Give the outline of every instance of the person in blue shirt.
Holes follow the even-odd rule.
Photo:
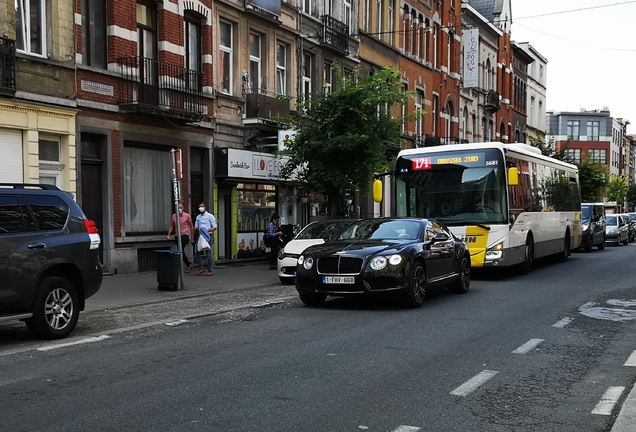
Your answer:
[[[271,217],[270,222],[267,227],[268,241],[267,245],[270,249],[269,262],[270,266],[270,270],[276,270],[277,268],[276,262],[281,245],[281,240],[283,233],[278,226],[280,220],[280,216],[275,212]]]
[[[198,251],[198,244],[196,248],[196,261],[200,269],[196,274],[196,276],[200,276],[206,273],[206,268],[204,267],[202,254],[206,256],[207,260],[207,276],[213,276],[213,259],[212,250],[214,246],[213,233],[217,228],[217,225],[215,217],[207,211],[205,203],[201,202],[199,206],[199,210],[200,214],[196,216],[195,232],[207,240],[211,247],[202,251]]]

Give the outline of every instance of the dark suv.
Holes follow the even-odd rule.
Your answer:
[[[604,203],[581,203],[582,229],[582,238],[581,247],[587,252],[591,252],[593,246],[597,246],[599,250],[603,250],[605,247],[606,235],[606,215]]]
[[[94,223],[87,218],[69,193],[50,185],[10,184],[0,184],[0,322],[15,320],[25,321],[28,328],[35,336],[46,339],[62,338],[68,336],[76,326],[80,311],[84,309],[86,299],[95,294],[102,284],[103,270],[99,258],[100,237]]]

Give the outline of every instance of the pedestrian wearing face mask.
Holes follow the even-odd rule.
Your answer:
[[[200,251],[195,246],[197,263],[200,269],[196,274],[196,276],[202,276],[205,272],[207,276],[213,276],[213,258],[212,254],[213,246],[213,232],[217,229],[217,225],[215,217],[211,213],[207,212],[206,205],[202,202],[199,206],[199,210],[200,214],[196,216],[195,229],[195,233],[197,233],[204,238],[210,244],[210,248]],[[207,256],[207,274],[204,265],[202,255]]]
[[[181,242],[182,250],[181,250],[183,262],[186,266],[186,273],[189,273],[193,267],[185,252],[186,245],[194,242],[193,231],[193,223],[191,217],[183,208],[183,204],[179,204],[179,214]],[[170,240],[172,233],[175,232],[175,241],[177,240],[176,235],[176,214],[173,214],[170,226],[167,235],[167,239]]]

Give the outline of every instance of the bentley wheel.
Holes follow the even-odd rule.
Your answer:
[[[588,253],[592,251],[593,242],[592,239],[592,235],[590,235],[586,241],[584,250]]]
[[[300,293],[299,295],[300,299],[305,305],[310,306],[318,306],[325,302],[327,296],[325,294],[305,293]]]
[[[456,280],[449,286],[449,290],[453,293],[458,294],[463,294],[469,291],[470,284],[471,268],[470,259],[466,254],[461,259],[459,265],[458,275]]]
[[[420,262],[414,263],[410,273],[410,278],[409,285],[407,289],[406,301],[408,306],[414,308],[423,306],[426,292],[426,273],[424,267]]]

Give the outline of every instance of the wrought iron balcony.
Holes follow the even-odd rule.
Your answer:
[[[202,76],[200,72],[148,58],[140,57],[118,58],[119,66],[124,79],[121,83],[120,100],[120,108],[125,111],[149,115],[165,115],[186,121],[200,121],[207,109],[203,102],[202,91]]]
[[[349,46],[349,26],[328,15],[324,15],[321,17],[320,36],[320,40],[321,44],[327,45],[341,52],[348,52]]]
[[[274,120],[278,117],[287,117],[290,113],[290,102],[284,98],[279,98],[276,94],[265,91],[265,89],[246,94],[246,108],[245,117],[248,119],[253,119],[257,118],[270,120]]]
[[[16,88],[16,54],[15,41],[0,36],[0,94],[13,96],[15,94]]]
[[[500,101],[498,92],[494,90],[489,90],[487,94],[485,95],[484,106],[485,109],[490,110],[494,112],[496,112],[500,109],[499,103]]]

